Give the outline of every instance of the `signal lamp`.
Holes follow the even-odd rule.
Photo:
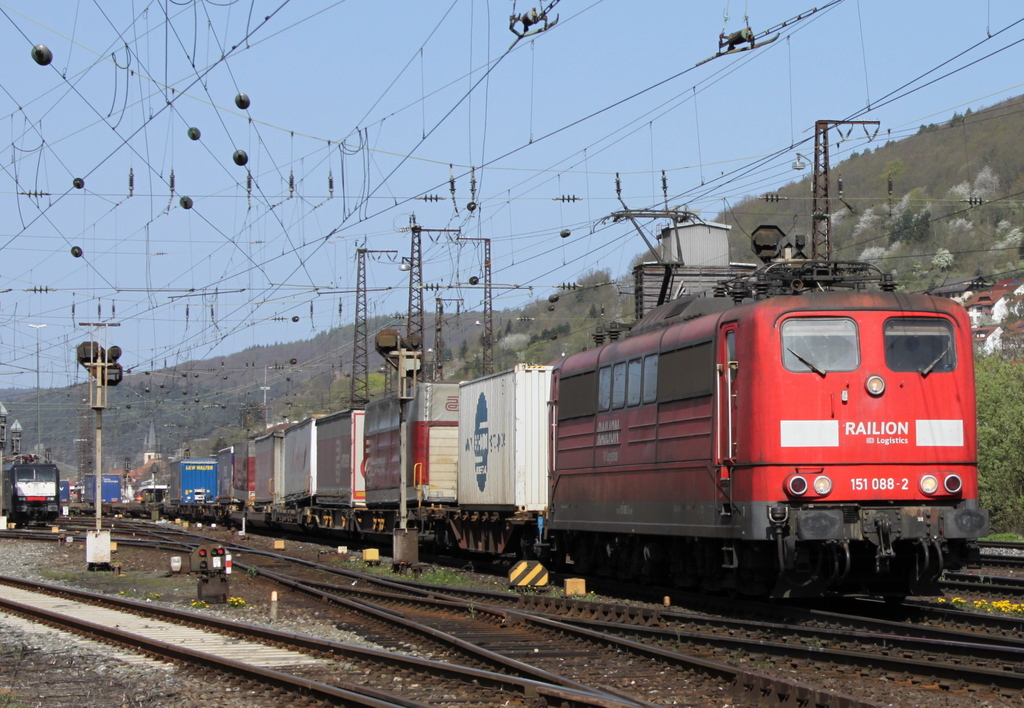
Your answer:
[[[828,494],[832,489],[832,481],[827,476],[819,476],[815,478],[813,485],[814,491],[819,495],[823,496]]]
[[[798,475],[794,475],[787,480],[786,485],[787,491],[794,496],[803,496],[808,490],[808,485],[807,480],[803,477]]]
[[[946,491],[951,494],[958,494],[962,489],[962,480],[959,475],[951,474],[944,479],[943,485]]]
[[[868,393],[874,396],[879,396],[885,391],[885,382],[880,376],[874,375],[867,379],[866,386]]]
[[[931,495],[935,493],[938,489],[938,481],[936,477],[932,475],[926,475],[921,478],[920,485],[921,490],[924,494]]]

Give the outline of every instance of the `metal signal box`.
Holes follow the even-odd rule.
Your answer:
[[[210,546],[202,545],[192,551],[190,555],[190,571],[194,573],[207,574],[212,571],[211,554],[212,550]]]

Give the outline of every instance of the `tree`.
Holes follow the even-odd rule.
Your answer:
[[[932,266],[944,272],[949,270],[955,260],[950,251],[944,248],[939,248],[932,260]]]
[[[1024,360],[1008,360],[998,356],[981,358],[976,364],[979,482],[981,504],[991,512],[992,531],[1023,533],[1024,529]]]
[[[926,210],[916,215],[906,211],[893,223],[889,231],[889,245],[902,241],[920,243],[927,241],[931,238],[930,212]]]

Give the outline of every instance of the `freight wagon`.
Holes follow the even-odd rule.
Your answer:
[[[173,480],[171,493],[172,499],[187,504],[213,503],[218,487],[218,459],[204,458],[202,459],[189,459],[181,460],[178,469],[177,479]]]
[[[101,477],[101,503],[106,504],[115,504],[122,502],[122,496],[123,476],[119,474],[103,474]],[[84,479],[83,490],[83,497],[84,501],[91,504],[95,502],[96,488],[95,475],[86,475]]]
[[[316,504],[325,507],[350,507],[365,506],[366,496],[364,461],[365,440],[364,435],[365,412],[361,410],[347,410],[316,419]]]

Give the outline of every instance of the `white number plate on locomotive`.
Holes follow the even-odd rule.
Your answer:
[[[869,491],[908,490],[910,489],[909,479],[905,478],[887,478],[877,477],[875,478],[855,478],[851,479],[851,487],[853,491]]]

